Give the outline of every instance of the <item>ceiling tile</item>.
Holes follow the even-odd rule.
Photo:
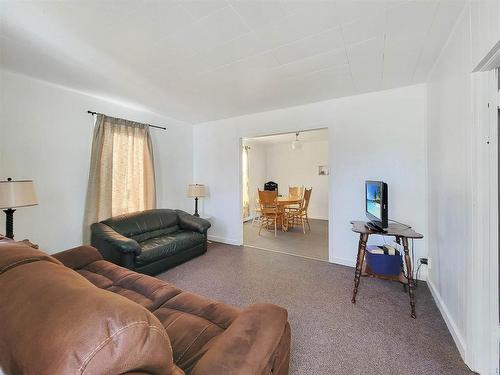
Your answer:
[[[281,76],[287,76],[298,75],[320,70],[330,67],[339,66],[348,67],[347,55],[344,48],[340,48],[340,49],[306,58],[301,60],[292,62],[287,64],[281,65],[274,70]]]
[[[371,17],[377,17],[384,16],[384,13],[387,7],[386,3],[382,1],[342,1],[337,1],[337,10],[339,18],[340,23],[343,24],[350,23],[361,19],[365,19]]]
[[[215,67],[231,63],[263,52],[267,50],[267,48],[260,38],[258,38],[252,31],[236,39],[229,41],[229,42],[202,53],[199,56],[211,67]]]
[[[231,0],[230,4],[243,19],[248,26],[253,29],[256,29],[275,22],[280,19],[285,17],[286,13],[281,3],[277,1],[259,0],[255,1],[241,0]]]
[[[336,28],[308,37],[304,38],[276,49],[273,52],[279,63],[284,64],[312,56],[327,51],[343,47],[343,40],[340,28]]]
[[[325,2],[318,3],[310,2],[311,6],[302,12],[294,13],[276,22],[275,24],[256,30],[257,35],[266,43],[269,48],[273,48],[296,41],[302,38],[313,35],[338,26],[337,16],[334,7],[335,3]]]
[[[228,5],[225,0],[178,0],[177,3],[188,13],[195,19],[198,19],[207,16]]]
[[[198,51],[202,52],[228,42],[250,31],[244,24],[240,18],[231,7],[226,7],[208,16],[201,19],[195,23],[172,35],[172,39],[185,44]]]
[[[342,30],[344,39],[346,44],[352,44],[360,42],[376,37],[383,37],[385,31],[386,19],[385,14],[381,14],[383,15],[378,15],[366,17],[357,20],[353,22],[347,23],[342,25]]]
[[[383,56],[384,40],[381,38],[374,38],[369,40],[349,46],[348,49],[348,56],[352,74],[357,89],[371,91],[380,86],[382,81],[383,64]]]
[[[414,83],[419,83],[424,82],[445,43],[454,24],[465,4],[465,1],[441,1],[438,6],[437,12],[431,27],[424,41],[422,54],[413,79]]]
[[[387,11],[387,28],[386,30],[388,34],[405,34],[426,33],[431,26],[438,3],[434,1],[409,1],[397,6],[389,8]]]

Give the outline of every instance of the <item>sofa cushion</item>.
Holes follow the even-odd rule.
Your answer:
[[[121,215],[101,221],[101,223],[106,224],[122,235],[130,238],[137,235],[165,228],[175,227],[178,223],[178,216],[176,210],[166,209],[154,209]]]
[[[228,305],[188,292],[182,292],[167,301],[156,310],[154,314],[161,322],[166,329],[172,343],[174,362],[187,373],[205,353],[209,348],[208,344],[228,328],[239,315],[240,310]]]
[[[139,243],[142,249],[141,254],[136,257],[136,263],[139,267],[145,264],[148,264],[155,261],[175,254],[181,251],[192,248],[205,242],[205,236],[200,233],[188,231],[178,231],[168,235],[152,238]]]
[[[121,295],[141,305],[147,309],[153,311],[165,302],[182,291],[171,284],[170,284],[154,278],[128,270],[112,263],[103,260],[99,260],[87,265],[83,268],[75,270],[81,275],[98,287]]]

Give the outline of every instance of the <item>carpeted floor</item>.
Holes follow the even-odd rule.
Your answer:
[[[252,225],[250,221],[243,224],[244,234],[243,242],[245,245],[264,249],[283,252],[322,260],[328,260],[328,221],[324,220],[310,219],[311,231],[304,234],[301,226],[296,226],[290,229],[286,232],[279,231],[275,238],[274,231],[270,231],[263,229],[259,236],[259,224]]]
[[[324,262],[252,248],[240,247],[213,243],[206,254],[161,274],[159,278],[173,283],[181,288],[241,307],[260,301],[275,303],[288,309],[292,332],[290,375],[358,374],[471,374],[461,359],[457,349],[425,283],[420,283],[416,292],[417,302],[417,320],[410,318],[408,297],[399,284],[375,279],[362,279],[356,305],[351,304],[353,269]]]

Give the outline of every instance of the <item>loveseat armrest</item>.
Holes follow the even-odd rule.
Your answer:
[[[138,242],[130,238],[124,236],[117,232],[107,225],[102,223],[95,223],[91,225],[91,241],[92,245],[102,252],[101,250],[110,250],[114,252],[118,251],[123,254],[133,254],[137,255],[141,254],[141,248]]]
[[[273,369],[274,362],[278,360],[277,353],[282,353],[288,361],[289,349],[289,337],[283,340],[284,335],[290,335],[287,320],[287,311],[275,305],[264,303],[259,303],[250,306],[244,310],[240,314],[234,321],[214,342],[192,370],[191,375],[215,374],[224,375],[260,374]],[[280,345],[286,347],[280,349]]]
[[[206,235],[208,230],[211,226],[210,222],[206,220],[187,213],[187,212],[181,210],[177,210],[179,227],[183,229],[189,230],[201,233]]]
[[[87,265],[96,261],[103,259],[101,255],[98,250],[93,247],[84,245],[66,250],[52,255],[55,258],[65,265],[65,266],[70,268],[76,270],[83,268]]]

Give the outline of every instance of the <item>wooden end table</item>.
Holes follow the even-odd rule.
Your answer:
[[[391,223],[385,232],[374,231],[368,227],[366,222],[360,221],[351,221],[353,233],[354,232],[359,234],[359,240],[354,281],[354,288],[351,302],[355,303],[361,276],[374,277],[401,282],[406,290],[407,285],[410,301],[411,317],[416,319],[415,306],[414,283],[413,277],[411,259],[409,253],[409,248],[408,239],[422,239],[423,235],[414,231],[413,229],[403,224],[395,223]],[[375,274],[367,267],[365,261],[366,245],[370,235],[394,236],[397,243],[403,246],[404,252],[404,262],[406,266],[406,276],[402,269],[398,276],[387,276]]]

